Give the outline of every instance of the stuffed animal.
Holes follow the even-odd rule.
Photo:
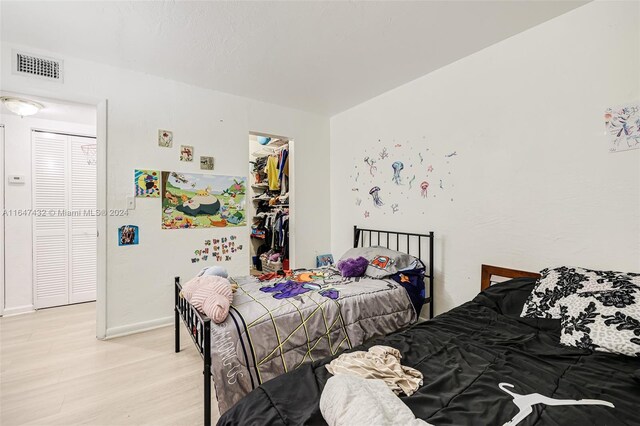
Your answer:
[[[363,257],[359,257],[357,258],[349,258],[342,260],[338,261],[337,267],[340,271],[343,277],[358,277],[363,276],[366,270],[369,263],[368,260]]]
[[[223,267],[215,265],[207,267],[206,267],[201,270],[198,274],[197,277],[204,276],[217,276],[225,278],[228,278],[228,274],[227,270]]]

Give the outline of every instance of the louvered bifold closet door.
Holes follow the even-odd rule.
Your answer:
[[[69,238],[68,219],[64,213],[68,205],[68,147],[67,136],[33,131],[32,135],[33,161],[33,207],[36,213],[33,217],[33,259],[34,303],[36,308],[41,308],[69,304],[69,251],[68,242]]]
[[[70,303],[84,302],[96,299],[97,269],[97,218],[90,212],[95,212],[97,204],[96,189],[97,185],[96,176],[96,165],[88,163],[87,158],[81,147],[85,145],[95,144],[95,139],[90,138],[69,136],[71,155],[71,189],[70,206],[73,214],[70,218],[71,235],[70,240],[70,289],[69,293]]]

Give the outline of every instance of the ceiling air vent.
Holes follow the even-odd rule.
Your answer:
[[[19,74],[24,74],[49,80],[62,81],[62,68],[63,62],[57,59],[37,56],[20,52],[14,52],[14,62],[15,64],[14,71]]]

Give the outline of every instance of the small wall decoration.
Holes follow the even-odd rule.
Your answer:
[[[138,197],[145,197],[156,198],[160,197],[159,178],[160,172],[153,170],[149,170],[135,169],[134,174],[135,196]]]
[[[214,168],[214,158],[210,156],[200,156],[200,169],[205,170],[213,170]]]
[[[193,146],[181,145],[180,152],[180,161],[188,162],[192,162],[193,160],[193,155],[194,149],[193,151]]]
[[[163,171],[162,176],[163,189],[162,196],[162,229],[171,229],[225,227],[246,226],[245,206],[246,188],[246,177],[180,173]]]
[[[377,138],[377,143],[368,146],[357,154],[350,177],[354,203],[365,219],[384,216],[402,216],[406,210],[407,201],[418,203],[425,209],[436,201],[441,205],[443,198],[452,203],[456,179],[455,174],[456,167],[464,153],[458,147],[436,144],[432,147],[425,135],[420,138],[401,140]]]
[[[317,256],[316,262],[316,266],[319,267],[327,266],[331,266],[334,264],[334,260],[332,254],[325,254]]]
[[[609,143],[609,152],[618,152],[636,149],[640,149],[640,102],[622,106],[607,108],[604,115],[606,132]]]
[[[131,245],[135,245],[139,244],[139,231],[138,226],[132,225],[125,225],[118,228],[118,245],[120,246]]]
[[[159,131],[158,129],[158,146],[167,148],[171,148],[172,146],[173,139],[173,135],[172,131],[164,130],[160,129]]]
[[[235,253],[237,253],[243,250],[243,244],[236,244],[237,235],[230,235],[229,237],[217,238],[213,238],[204,240],[203,247],[194,250],[195,257],[190,258],[190,263],[197,263],[201,261],[206,261],[210,259],[214,262],[231,261]]]

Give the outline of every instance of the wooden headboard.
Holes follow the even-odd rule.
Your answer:
[[[481,271],[481,290],[487,289],[491,284],[491,280],[493,276],[508,278],[518,278],[522,277],[533,278],[539,278],[541,274],[537,273],[495,266],[487,265],[483,264]]]

